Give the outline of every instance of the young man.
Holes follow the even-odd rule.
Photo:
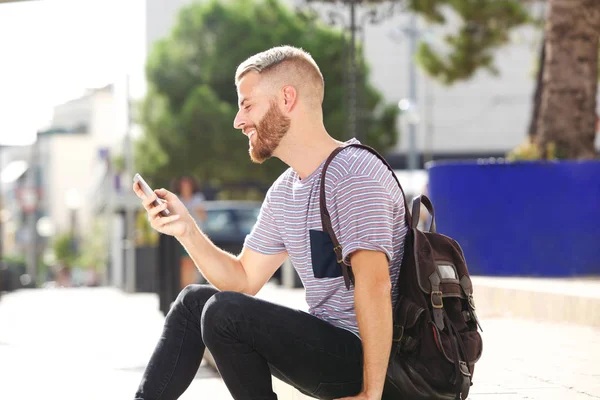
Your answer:
[[[392,307],[398,295],[396,283],[403,254],[404,239],[407,229],[404,219],[405,206],[399,189],[389,170],[372,154],[362,149],[352,148],[342,151],[329,166],[326,176],[326,200],[333,227],[343,249],[344,262],[352,266],[356,284],[347,291],[339,264],[324,262],[334,251],[325,245],[319,206],[319,185],[323,164],[332,151],[345,144],[331,138],[323,124],[324,79],[317,65],[309,54],[300,49],[284,45],[252,56],[238,67],[235,78],[240,106],[233,125],[248,137],[250,158],[259,164],[271,157],[277,157],[290,166],[268,190],[257,222],[238,257],[214,247],[198,228],[179,199],[164,189],[156,190],[157,195],[166,200],[166,205],[155,207],[136,185],[133,189],[142,200],[154,228],[162,233],[175,236],[185,247],[202,273],[213,286],[191,285],[182,291],[167,315],[163,332],[136,395],[137,399],[176,399],[186,390],[198,369],[205,347],[212,352],[222,377],[234,399],[270,400],[277,398],[272,389],[271,374],[316,398],[371,400],[382,399],[392,339]],[[305,286],[309,313],[286,308],[253,297],[289,255]],[[159,213],[167,205],[172,216],[162,218]]]

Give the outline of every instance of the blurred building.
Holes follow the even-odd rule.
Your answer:
[[[20,252],[23,253],[29,241],[27,232],[24,229],[26,222],[27,200],[25,195],[21,189],[24,185],[25,176],[29,165],[30,148],[26,146],[20,146],[18,147],[0,147],[2,172],[0,175],[2,203],[2,212],[0,216],[2,224],[2,245],[3,255],[13,255]]]
[[[120,173],[122,169],[118,161],[122,156],[125,133],[116,125],[120,111],[113,84],[102,88],[89,90],[81,97],[55,107],[51,124],[38,134],[38,140],[30,146],[8,148],[1,154],[4,166],[2,177],[5,213],[4,236],[4,249],[6,253],[30,254],[34,244],[39,258],[55,234],[72,232],[80,239],[93,233],[93,220],[98,217],[108,220],[107,241],[118,247],[113,253],[118,254],[115,261],[118,265],[122,265],[122,254],[119,250],[122,245],[123,227],[122,218],[119,214],[125,204],[140,205],[128,186],[123,190]]]
[[[103,88],[90,90],[83,96],[56,107],[50,127],[38,135],[37,149],[38,161],[41,167],[41,183],[44,194],[41,199],[57,231],[71,230],[73,212],[77,213],[77,228],[84,232],[88,231],[91,219],[95,212],[96,192],[98,183],[104,176],[111,153],[119,152],[122,135],[115,131],[115,104],[113,87],[110,85]]]

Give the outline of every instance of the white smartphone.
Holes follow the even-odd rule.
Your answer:
[[[134,184],[135,183],[139,183],[139,185],[146,196],[151,196],[155,193],[154,192],[141,176],[138,172],[136,174],[133,179]],[[165,217],[170,215],[170,210],[166,209],[162,211],[161,210],[160,215]],[[157,206],[163,203],[163,200],[157,197],[157,201],[156,199],[152,204],[155,206]]]

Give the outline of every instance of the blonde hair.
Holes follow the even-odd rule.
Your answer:
[[[250,72],[256,72],[264,76],[268,76],[281,85],[291,84],[294,85],[301,95],[306,94],[310,97],[316,99],[321,105],[324,95],[324,78],[317,64],[309,53],[302,49],[290,46],[278,46],[256,54],[250,57],[239,65],[236,71],[235,80],[236,87],[238,85],[243,76]]]

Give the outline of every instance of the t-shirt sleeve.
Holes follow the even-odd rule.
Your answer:
[[[271,191],[269,191],[266,196],[261,207],[257,220],[252,230],[245,238],[244,246],[259,253],[270,255],[284,252],[286,249],[274,217],[271,200]]]
[[[334,231],[342,248],[342,253],[346,264],[351,266],[350,255],[357,250],[373,250],[385,253],[389,262],[393,256],[394,204],[388,190],[378,181],[368,176],[356,175],[348,175],[334,184],[330,195],[331,199],[326,206],[331,216]]]

